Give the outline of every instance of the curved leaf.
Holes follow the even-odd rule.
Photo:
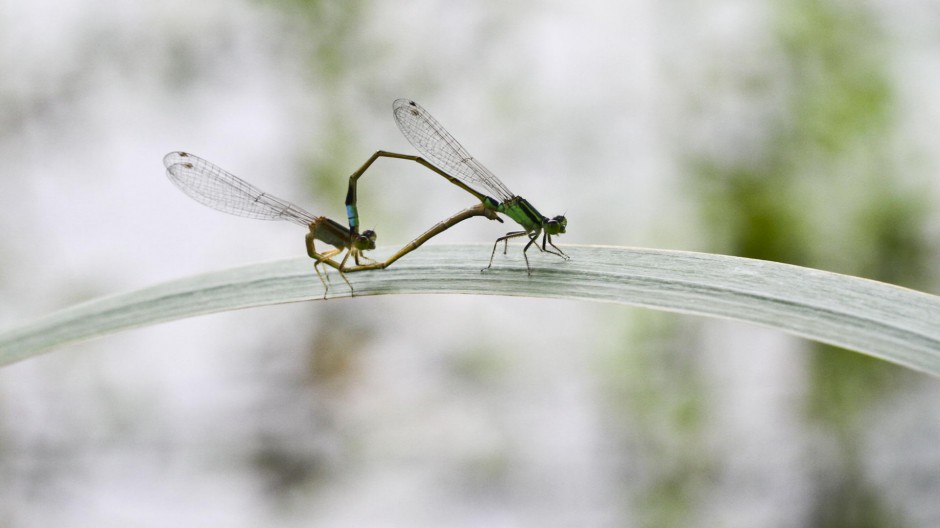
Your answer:
[[[518,254],[497,258],[492,269],[482,274],[491,245],[437,245],[423,248],[385,270],[365,271],[347,274],[358,296],[411,293],[461,293],[545,297],[610,302],[751,322],[864,353],[940,377],[940,297],[868,280],[784,264],[711,254],[602,246],[565,246],[572,258],[567,263],[551,255],[529,252],[534,271],[528,276]],[[324,291],[309,259],[298,258],[257,264],[195,276],[128,293],[97,299],[61,311],[0,335],[0,365],[10,364],[59,346],[129,328],[203,314],[269,304],[322,299]],[[347,297],[351,292],[333,270],[329,297]]]

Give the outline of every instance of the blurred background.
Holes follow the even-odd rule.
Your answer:
[[[489,168],[548,216],[565,213],[570,224],[559,244],[612,244],[713,252],[799,264],[940,293],[940,148],[940,3],[930,0],[504,1],[202,1],[38,0],[0,4],[0,330],[84,300],[242,264],[304,255],[302,230],[292,224],[243,220],[199,206],[166,181],[161,159],[168,150],[189,150],[314,213],[342,219],[347,176],[377,149],[413,153],[391,118],[391,101],[404,96],[419,101]],[[470,296],[391,296],[285,305],[214,315],[124,332],[0,369],[0,527],[91,526],[518,526],[924,527],[940,525],[940,385],[936,380],[866,357],[739,323],[582,302]],[[380,245],[400,246],[438,220],[474,202],[467,194],[414,164],[381,159],[359,185],[363,224],[377,229]],[[430,243],[491,242],[506,226],[476,219],[459,225]],[[554,256],[534,255],[535,267],[563,265]]]

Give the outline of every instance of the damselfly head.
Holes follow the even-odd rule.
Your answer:
[[[375,242],[377,238],[377,234],[372,230],[367,230],[357,235],[354,244],[357,249],[362,250],[371,250],[376,248]]]
[[[546,232],[550,235],[555,235],[562,234],[566,232],[567,220],[564,215],[558,215],[547,221],[544,228]]]

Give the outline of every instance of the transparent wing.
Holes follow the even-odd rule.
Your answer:
[[[185,152],[171,152],[163,158],[169,179],[184,192],[199,203],[223,212],[244,217],[267,220],[286,220],[306,227],[316,220],[315,216],[286,201],[266,193],[206,160]]]
[[[482,187],[502,201],[510,200],[514,195],[498,178],[470,155],[468,151],[453,138],[441,124],[422,107],[413,101],[404,99],[394,101],[393,108],[395,120],[406,139],[433,165],[470,186],[478,189]]]

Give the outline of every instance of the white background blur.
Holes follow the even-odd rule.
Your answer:
[[[165,179],[161,158],[170,150],[187,150],[313,212],[342,220],[347,177],[376,149],[413,152],[391,118],[391,101],[404,96],[420,102],[505,183],[549,216],[566,213],[570,227],[557,243],[628,245],[718,252],[777,259],[889,281],[939,294],[940,186],[940,3],[930,0],[513,1],[202,2],[37,1],[0,3],[0,330],[84,300],[247,263],[304,255],[303,230],[289,223],[251,221],[218,213],[192,202]],[[0,527],[332,526],[487,527],[546,526],[868,527],[940,525],[940,383],[923,375],[743,324],[581,302],[469,296],[389,296],[286,305],[202,317],[119,333],[0,369]],[[416,165],[383,159],[362,181],[359,194],[364,227],[377,229],[379,245],[400,246],[438,220],[473,203],[472,197]],[[474,219],[430,243],[493,241],[507,226]],[[751,192],[723,192],[743,173]],[[533,255],[535,267],[564,265],[551,255]]]

